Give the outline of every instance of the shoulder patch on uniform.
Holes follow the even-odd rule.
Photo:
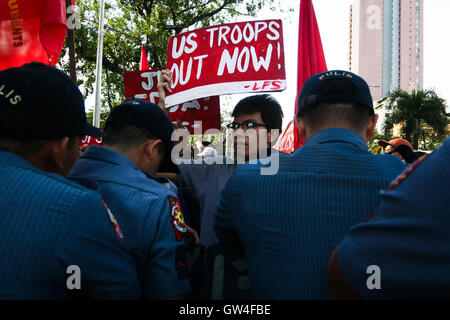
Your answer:
[[[364,221],[367,222],[369,222],[372,218],[374,214],[373,212],[367,216]]]
[[[413,171],[430,155],[427,154],[423,156],[416,161],[402,173],[390,184],[389,189],[390,190],[392,190],[396,188],[409,177]]]
[[[104,201],[102,200],[103,205],[108,214],[110,220],[114,227],[115,232],[117,236],[120,240],[123,240],[123,234],[117,221],[112,213]]]
[[[184,240],[185,238],[186,231],[186,227],[183,214],[181,210],[181,206],[178,199],[169,196],[168,199],[169,199],[170,213],[171,217],[172,217],[171,221],[172,225],[174,228],[177,240],[178,241]]]

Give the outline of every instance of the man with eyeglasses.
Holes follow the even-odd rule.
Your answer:
[[[234,161],[221,155],[206,160],[201,163],[185,162],[178,165],[180,172],[176,177],[177,184],[186,186],[194,192],[198,198],[200,206],[200,216],[201,226],[199,231],[200,244],[207,247],[218,243],[213,227],[213,220],[220,197],[220,192],[234,172],[238,163],[243,163],[259,157],[266,157],[270,155],[272,146],[276,141],[279,135],[272,135],[276,132],[280,133],[282,129],[283,112],[278,102],[271,95],[264,94],[245,97],[235,107],[232,113],[234,120],[227,127],[234,130],[234,142],[235,158],[239,157],[238,161]],[[163,69],[158,86],[160,101],[160,106],[164,106],[166,91],[170,91],[171,72]]]
[[[266,94],[247,97],[241,100],[236,106],[232,114],[234,118],[233,122],[226,127],[233,130],[234,148],[235,158],[239,159],[241,164],[258,158],[265,158],[271,154],[272,147],[281,131],[283,114],[280,106],[276,100],[271,96]]]
[[[218,241],[214,231],[214,217],[220,197],[220,193],[228,180],[234,173],[239,163],[263,157],[268,157],[271,153],[271,146],[275,143],[282,128],[283,113],[280,105],[274,98],[267,94],[250,96],[241,100],[235,107],[232,113],[233,122],[227,126],[234,131],[234,147],[236,162],[221,155],[200,162],[182,163],[178,166],[181,173],[176,176],[163,174],[176,180],[177,184],[186,186],[196,193],[200,206],[200,244],[206,251],[204,258],[207,267],[200,266],[197,278],[192,282],[198,289],[193,288],[194,292],[200,290],[196,298],[209,299],[225,299],[229,298],[238,299],[248,298],[248,287],[238,285],[238,279],[242,280],[247,277],[247,270],[243,253],[239,250],[231,252],[227,251]],[[159,84],[160,106],[163,107],[166,91],[170,91],[170,81],[171,75],[169,70],[163,70]],[[222,267],[218,269],[216,261],[223,259]],[[214,289],[214,284],[218,284],[221,290]],[[216,275],[221,275],[220,279]]]

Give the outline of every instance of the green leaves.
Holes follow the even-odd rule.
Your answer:
[[[253,16],[266,4],[272,4],[274,0],[128,0],[110,0],[105,3],[105,23],[103,65],[103,75],[102,106],[112,108],[115,103],[124,99],[124,92],[122,74],[126,71],[138,70],[140,59],[140,48],[144,42],[148,53],[150,68],[161,68],[166,66],[167,47],[169,38],[177,33],[197,28],[230,21],[230,19],[239,15],[246,15]],[[77,68],[77,74],[83,93],[86,97],[94,92],[99,8],[97,0],[81,0],[76,2],[80,10],[81,29],[75,30]],[[69,69],[68,58],[62,58],[59,66],[67,72]]]
[[[421,148],[427,150],[434,149],[439,146],[448,135],[449,116],[446,112],[446,101],[438,96],[434,90],[414,91],[410,94],[400,90],[391,93],[388,98],[387,109],[391,109],[392,113],[387,119],[384,128],[386,132],[390,132],[395,124],[401,124],[401,133],[402,137],[410,141],[415,149]]]

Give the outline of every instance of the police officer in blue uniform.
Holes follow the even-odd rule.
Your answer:
[[[297,126],[305,145],[290,155],[272,154],[270,162],[279,161],[279,171],[274,175],[263,175],[264,164],[253,165],[247,164],[241,165],[223,190],[215,221],[216,233],[220,241],[232,245],[242,243],[246,253],[252,297],[256,299],[326,299],[330,297],[327,286],[326,275],[328,260],[332,251],[352,225],[362,221],[379,200],[379,190],[385,188],[406,167],[399,158],[391,155],[374,155],[368,150],[367,143],[373,135],[377,121],[369,88],[365,81],[353,73],[342,71],[331,71],[312,76],[305,84],[299,98],[299,112],[296,118]]]
[[[418,160],[397,178],[388,189],[381,192],[381,202],[368,222],[355,225],[345,237],[331,257],[328,269],[328,282],[333,298],[340,299],[364,298],[369,299],[448,299],[450,292],[450,211],[448,203],[450,196],[450,138],[447,138],[442,147],[433,153]]]
[[[113,215],[101,200],[98,194],[62,177],[68,173],[79,154],[80,135],[101,136],[101,131],[87,124],[82,94],[70,78],[55,68],[38,63],[31,63],[21,67],[0,71],[0,257],[0,299],[63,299],[84,297],[114,299],[140,299],[140,292],[135,263],[122,245],[124,236]]]
[[[70,174],[71,178],[79,181],[86,180],[95,182],[99,185],[98,191],[114,213],[124,233],[129,236],[124,240],[125,247],[136,259],[143,297],[160,299],[184,296],[191,290],[188,277],[186,257],[187,242],[185,240],[187,227],[184,222],[180,204],[177,198],[176,187],[165,178],[156,178],[155,175],[162,163],[166,166],[165,171],[176,172],[176,167],[170,160],[173,144],[171,140],[173,125],[166,113],[155,104],[141,100],[130,99],[115,107],[106,122],[104,143],[102,147],[91,146],[75,164]]]

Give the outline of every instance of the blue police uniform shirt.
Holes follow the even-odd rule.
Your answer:
[[[65,299],[81,296],[111,299],[140,299],[140,291],[135,262],[121,245],[120,229],[116,229],[97,192],[86,189],[55,174],[49,174],[34,167],[24,159],[12,153],[0,151],[0,257],[0,299]],[[81,289],[73,289],[80,279]]]
[[[426,158],[406,170],[388,190],[381,192],[381,201],[370,221],[354,226],[345,237],[338,249],[338,260],[341,268],[350,284],[358,291],[363,298],[374,299],[387,299],[448,298],[450,290],[450,207],[448,203],[450,196],[450,139],[448,138],[442,147]],[[372,270],[368,271],[370,266],[378,266],[380,274]]]
[[[256,165],[246,164],[239,166],[234,176],[230,179],[222,193],[215,222],[216,233],[220,241],[231,244],[241,243],[245,248],[252,294],[252,298],[261,299],[326,299],[330,297],[327,287],[326,275],[328,260],[333,250],[352,225],[362,221],[376,205],[379,199],[379,190],[385,188],[406,167],[398,157],[387,155],[375,155],[369,152],[366,144],[362,137],[348,129],[327,129],[319,132],[312,136],[305,145],[291,155],[271,154],[271,161],[276,161],[279,155],[279,172],[275,175],[261,175],[261,168],[268,165]]]
[[[84,179],[94,181],[100,186],[97,190],[113,212],[125,235],[124,245],[137,261],[143,296],[147,298],[169,298],[190,292],[190,286],[185,258],[187,243],[178,237],[182,236],[181,232],[175,228],[181,227],[173,215],[177,211],[174,207],[177,197],[172,185],[164,178],[158,180],[154,177],[138,169],[131,160],[124,155],[111,149],[95,146],[91,146],[75,164],[71,171],[69,176],[75,180]]]

